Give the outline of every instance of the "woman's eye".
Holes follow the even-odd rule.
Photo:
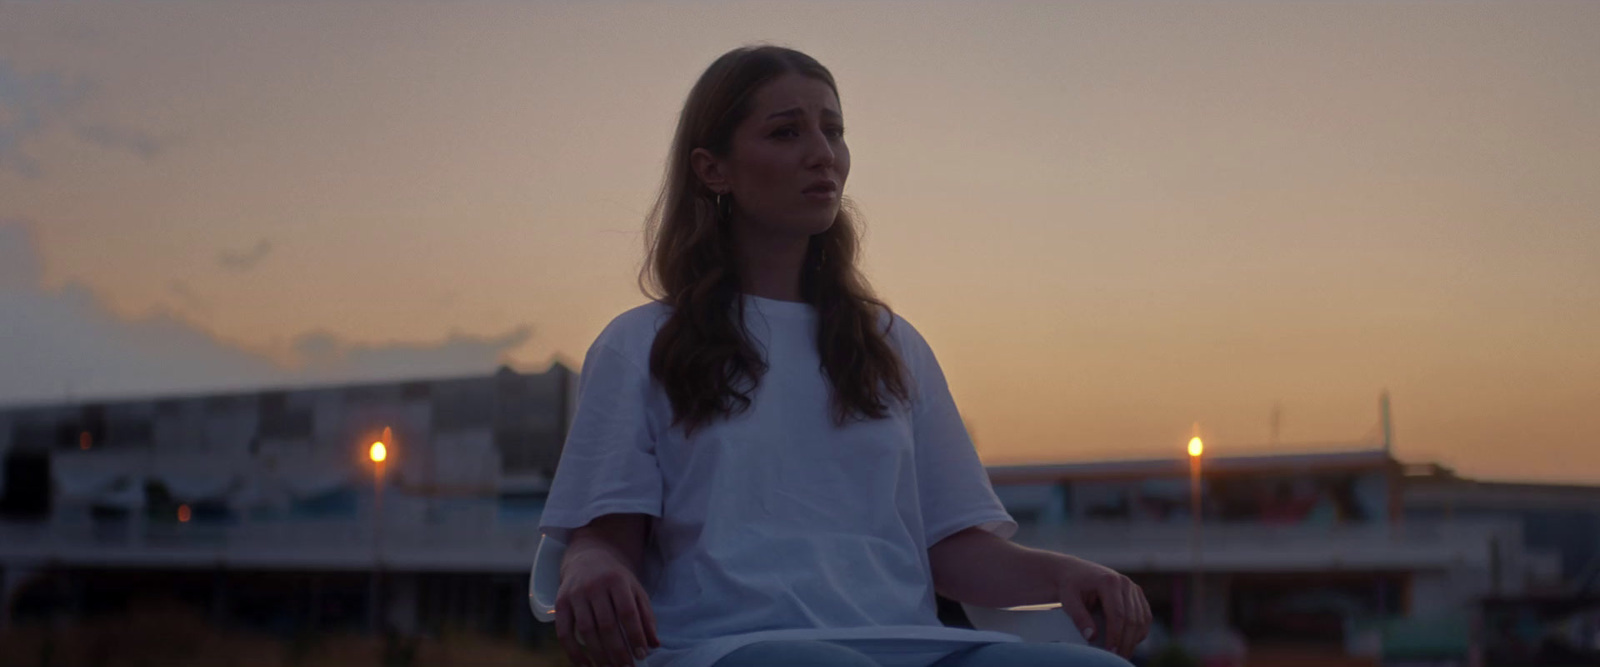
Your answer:
[[[772,131],[770,137],[788,139],[799,137],[801,133],[798,129],[792,126],[785,126]],[[841,138],[844,134],[844,128],[841,126],[830,126],[822,128],[823,133],[830,138]]]

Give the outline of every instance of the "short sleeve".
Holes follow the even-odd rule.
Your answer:
[[[599,516],[616,513],[641,513],[657,517],[661,515],[663,483],[655,452],[656,438],[650,425],[647,406],[651,385],[648,375],[639,365],[598,340],[587,354],[580,375],[575,412],[540,521],[540,532],[564,541],[571,529],[582,527]]]
[[[916,386],[912,407],[912,421],[919,495],[925,536],[930,547],[947,537],[974,525],[1008,539],[1017,531],[1018,525],[1006,511],[996,495],[953,400],[941,368],[928,344],[902,320],[897,325],[906,326],[903,349]]]

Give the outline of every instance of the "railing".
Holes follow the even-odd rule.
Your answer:
[[[383,562],[418,567],[518,570],[530,563],[538,538],[535,516],[507,520],[490,515],[467,521],[390,520],[379,530],[368,516],[310,520],[284,519],[227,523],[151,521],[136,513],[126,520],[105,521],[79,516],[37,524],[0,522],[0,559],[111,564],[237,563],[265,567],[300,567],[361,568]],[[1188,524],[1115,524],[1025,525],[1013,539],[1021,544],[1079,555],[1121,570],[1184,571],[1195,566],[1196,557],[1208,569],[1442,568],[1484,565],[1496,540],[1503,559],[1522,546],[1515,525],[1453,521],[1385,525],[1290,526],[1215,524],[1202,526],[1197,545]]]
[[[1298,543],[1417,544],[1451,542],[1467,537],[1475,539],[1495,534],[1516,533],[1516,525],[1510,522],[1450,520],[1400,523],[1353,523],[1322,525],[1303,524],[1279,525],[1260,523],[1203,523],[1198,528],[1200,538],[1207,544],[1226,545],[1275,546]],[[1107,542],[1163,548],[1180,543],[1186,545],[1196,529],[1187,522],[1145,523],[1084,522],[1058,525],[1030,524],[1020,528],[1016,537],[1020,540],[1059,542],[1063,544],[1091,544]],[[1519,533],[1510,537],[1521,538]]]
[[[450,522],[376,526],[369,519],[283,520],[226,523],[188,522],[151,522],[137,515],[121,520],[61,520],[39,523],[0,522],[0,561],[76,563],[96,565],[190,565],[198,563],[235,564],[268,568],[319,567],[338,569],[367,568],[379,563],[406,567],[520,571],[530,564],[538,538],[536,523]]]
[[[1118,569],[1183,571],[1199,565],[1207,569],[1349,569],[1378,568],[1431,569],[1487,565],[1493,542],[1499,541],[1503,556],[1522,548],[1520,528],[1514,523],[1491,521],[1440,521],[1397,524],[1279,525],[1219,523],[1203,524],[1197,532],[1188,523],[1138,524],[1089,523],[1023,526],[1013,540],[1032,546],[1079,555]]]

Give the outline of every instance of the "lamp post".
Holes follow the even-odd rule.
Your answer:
[[[368,449],[368,456],[374,465],[374,501],[372,519],[374,565],[369,582],[369,630],[376,635],[381,627],[381,612],[379,607],[381,603],[382,525],[383,472],[389,448],[392,443],[392,433],[389,427],[384,427],[381,439],[372,443]]]
[[[1201,564],[1203,511],[1202,506],[1201,469],[1204,446],[1198,432],[1198,424],[1196,424],[1194,434],[1188,444],[1187,450],[1190,462],[1191,544],[1191,564],[1189,614],[1189,627],[1191,631],[1198,629],[1202,607],[1202,585]]]

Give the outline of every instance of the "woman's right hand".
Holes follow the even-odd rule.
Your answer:
[[[562,562],[561,581],[555,601],[555,621],[558,638],[572,663],[580,667],[626,667],[643,658],[650,648],[659,647],[653,615],[647,594],[634,573],[634,568],[621,546],[581,528],[575,533]]]

